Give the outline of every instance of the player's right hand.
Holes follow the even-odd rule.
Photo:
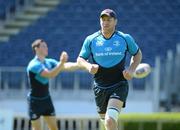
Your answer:
[[[60,56],[60,62],[63,63],[67,62],[68,58],[68,56],[67,52],[63,51]]]
[[[123,75],[125,79],[130,80],[133,78],[133,73],[135,72],[128,69],[127,69],[123,71]]]
[[[89,73],[94,74],[96,74],[99,68],[99,65],[95,64],[91,64],[91,65],[88,70],[89,70]]]

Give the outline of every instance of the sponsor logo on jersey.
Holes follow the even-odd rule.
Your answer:
[[[107,47],[106,46],[105,51],[111,51],[113,49],[111,47]]]
[[[120,45],[119,41],[114,41],[113,44],[115,46],[119,46]]]

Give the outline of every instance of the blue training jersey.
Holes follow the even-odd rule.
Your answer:
[[[125,81],[125,79],[123,76],[122,71],[124,70],[125,64],[125,58],[128,51],[131,55],[135,55],[138,52],[139,48],[135,41],[129,34],[125,34],[119,31],[115,31],[113,35],[108,39],[107,39],[102,35],[101,31],[100,31],[88,36],[85,40],[81,50],[79,56],[87,60],[88,60],[91,56],[94,64],[95,63],[99,65],[100,66],[97,73],[94,75],[95,83],[102,87],[105,87],[110,86],[117,83],[121,81]]]
[[[49,96],[49,79],[45,77],[43,77],[41,76],[41,72],[45,69],[51,70],[52,69],[56,66],[57,66],[58,62],[59,61],[53,60],[55,59],[45,58],[44,62],[41,62],[36,55],[29,63],[27,69],[28,78],[30,83],[31,88],[30,95],[31,97],[38,98],[44,98],[48,96]]]

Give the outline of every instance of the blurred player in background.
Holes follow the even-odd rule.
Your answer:
[[[35,53],[35,57],[30,61],[27,68],[27,72],[30,83],[31,89],[29,94],[28,95],[28,99],[29,115],[31,122],[32,126],[32,130],[41,130],[42,128],[41,124],[40,117],[43,116],[43,118],[47,124],[49,129],[52,130],[58,130],[55,116],[55,112],[54,105],[53,105],[49,91],[49,78],[52,78],[58,75],[61,71],[66,70],[75,70],[79,68],[77,64],[78,63],[67,62],[68,58],[68,56],[66,52],[62,52],[60,56],[59,61],[54,60],[56,59],[46,58],[48,54],[48,48],[46,42],[41,39],[36,39],[32,44],[32,48]]]
[[[117,15],[112,9],[106,9],[101,12],[100,16],[100,20],[101,30],[87,37],[84,42],[77,61],[80,66],[85,68],[90,72],[88,73],[94,74],[94,80],[95,80],[93,89],[94,91],[96,104],[97,106],[97,110],[99,114],[101,119],[105,125],[106,130],[118,130],[118,119],[121,108],[125,106],[126,99],[128,94],[128,84],[127,80],[131,80],[133,78],[133,74],[136,68],[141,61],[142,57],[142,54],[138,46],[134,40],[129,34],[125,34],[119,31],[116,31],[115,29],[117,22]],[[129,67],[125,70],[125,58],[128,51],[132,55],[131,60]],[[87,61],[91,56],[93,61],[92,63]]]

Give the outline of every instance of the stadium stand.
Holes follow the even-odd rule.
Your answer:
[[[119,23],[117,28],[123,32],[131,34],[136,40],[142,49],[144,56],[143,61],[154,65],[154,57],[159,54],[163,59],[168,49],[172,49],[175,50],[175,46],[180,40],[178,28],[180,28],[178,23],[180,22],[180,18],[178,16],[180,12],[180,7],[179,9],[180,2],[176,0],[170,3],[169,0],[163,0],[157,1],[153,0],[137,1],[127,1],[119,0],[108,3],[103,0],[101,1],[81,0],[77,1],[73,0],[64,2],[63,1],[52,11],[51,11],[44,17],[39,18],[36,22],[34,22],[29,26],[23,29],[18,35],[12,36],[8,42],[0,44],[0,50],[1,55],[0,60],[0,66],[26,66],[29,60],[32,56],[30,45],[33,40],[37,38],[44,38],[49,44],[50,56],[58,58],[59,52],[65,50],[69,53],[71,61],[75,61],[78,54],[83,41],[87,35],[93,33],[99,29],[99,12],[105,8],[113,8],[117,12],[118,16]],[[7,60],[6,61],[7,57],[11,57],[11,60]],[[85,4],[88,2],[90,4]]]
[[[4,0],[0,0],[0,18],[1,20],[5,20],[6,18],[6,13],[7,11],[12,12],[16,11],[15,10],[15,0],[10,0],[6,1]]]
[[[25,4],[27,0],[0,0],[0,20],[4,20],[8,19],[8,15],[10,14],[12,16],[17,10],[18,12],[18,9],[24,6],[25,6]]]
[[[160,56],[162,61],[166,61],[166,53],[169,49],[176,51],[176,46],[180,41],[180,35],[179,31],[180,25],[180,0],[169,1],[171,0],[137,0],[139,1],[131,0],[119,0],[108,2],[104,0],[64,0],[55,8],[35,21],[34,21],[28,26],[24,28],[17,34],[10,37],[9,41],[5,42],[0,42],[0,66],[20,66],[25,67],[29,61],[32,57],[31,44],[36,38],[43,38],[48,43],[49,47],[49,56],[58,59],[60,52],[64,50],[68,52],[70,61],[76,61],[79,52],[84,39],[88,35],[94,32],[99,30],[99,15],[101,11],[105,8],[110,8],[114,9],[117,13],[119,22],[117,28],[117,29],[130,34],[133,36],[141,48],[143,53],[143,62],[149,63],[153,67],[155,63],[155,58],[158,54]],[[63,73],[57,78],[56,82],[57,82],[62,85],[63,89],[72,89],[74,85],[74,82],[69,82],[75,78],[76,73],[83,80],[79,80],[80,88],[85,89],[91,84],[91,76],[80,72],[75,73]],[[143,79],[141,80],[133,80],[133,83],[136,89],[141,90],[145,89],[144,85],[148,79]],[[18,85],[19,77],[15,76],[11,81],[10,85],[14,83]],[[151,75],[147,78],[153,78],[153,75]],[[152,82],[149,86],[153,87]],[[3,82],[7,80],[6,76]],[[58,78],[61,79],[61,84],[58,79]],[[0,13],[3,9],[0,8]],[[151,92],[149,96],[152,96]],[[165,80],[163,78],[161,81]],[[5,85],[0,86],[4,87]],[[166,73],[162,73],[162,75]],[[17,81],[15,78],[17,77]]]

